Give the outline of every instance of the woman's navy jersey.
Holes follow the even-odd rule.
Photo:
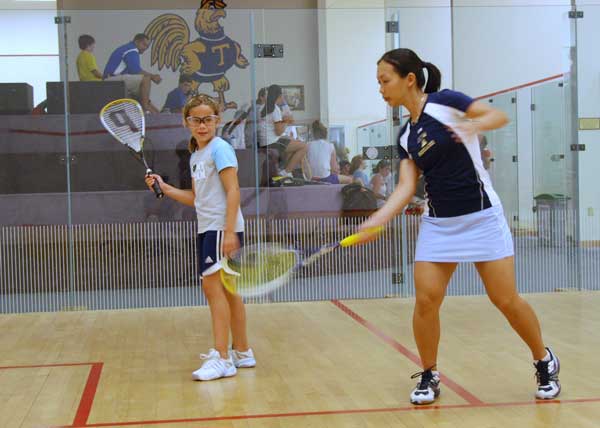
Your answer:
[[[443,90],[439,92],[429,94],[422,113],[415,125],[408,122],[401,130],[398,139],[398,149],[401,159],[411,158],[424,175],[427,206],[425,214],[434,217],[454,217],[479,211],[502,204],[492,187],[490,178],[482,163],[478,135],[465,135],[454,130],[455,125],[466,120],[465,112],[474,100],[462,93],[450,90]],[[457,143],[452,137],[452,131],[462,139],[463,143]]]

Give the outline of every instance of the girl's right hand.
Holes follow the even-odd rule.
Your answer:
[[[153,191],[153,187],[152,187],[155,181],[159,183],[160,187],[163,188],[165,184],[161,176],[157,174],[150,174],[145,176],[145,182],[148,188],[152,191]]]

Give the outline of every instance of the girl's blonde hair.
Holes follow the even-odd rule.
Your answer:
[[[203,94],[192,97],[188,100],[183,109],[183,117],[184,123],[186,123],[186,119],[189,115],[189,112],[194,108],[203,105],[210,107],[213,111],[215,115],[220,116],[220,107],[218,103],[211,97]],[[198,149],[198,145],[194,137],[191,137],[188,147],[189,152],[192,153]]]

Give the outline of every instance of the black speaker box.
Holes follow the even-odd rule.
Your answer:
[[[69,113],[75,114],[99,113],[102,108],[109,102],[118,99],[127,97],[125,85],[124,81],[88,81],[82,82],[78,81],[76,82],[69,82],[69,93],[70,105]],[[64,89],[63,82],[47,82],[47,112],[50,114],[64,114]]]
[[[33,108],[33,87],[26,83],[0,83],[0,114],[10,115],[23,114],[30,114]]]

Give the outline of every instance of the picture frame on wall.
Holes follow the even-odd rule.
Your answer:
[[[281,86],[284,97],[292,111],[305,111],[304,85],[283,85]]]

